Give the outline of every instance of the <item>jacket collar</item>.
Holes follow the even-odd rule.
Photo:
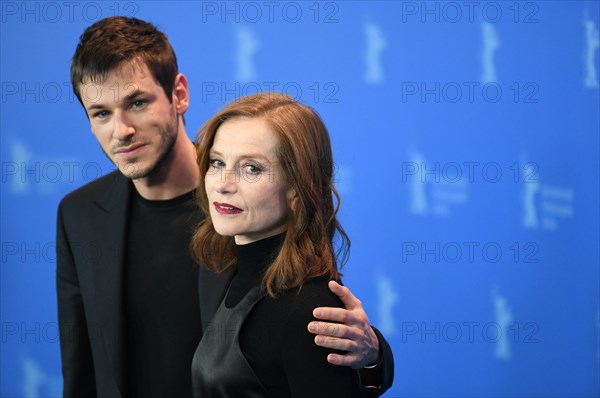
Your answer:
[[[96,283],[95,300],[98,313],[100,338],[103,340],[105,349],[111,365],[117,386],[121,392],[121,396],[127,396],[126,383],[127,372],[125,314],[124,292],[128,225],[129,219],[130,198],[134,187],[129,179],[117,171],[108,175],[109,181],[104,193],[99,195],[94,201],[104,213],[98,215],[101,219],[98,224],[105,228],[98,228],[96,240],[100,256],[94,267],[94,279]]]
[[[129,200],[128,202],[131,193],[134,188],[130,179],[126,177],[119,171],[115,171],[107,176],[110,189],[106,189],[104,193],[99,196],[95,201],[97,205],[105,211],[109,212],[117,207],[121,207],[124,203],[127,207],[125,211],[128,211]],[[126,199],[122,197],[126,195]]]

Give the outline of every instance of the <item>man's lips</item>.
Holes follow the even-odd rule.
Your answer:
[[[227,203],[213,202],[213,204],[215,207],[216,211],[220,214],[238,214],[244,211],[234,206]]]
[[[119,148],[114,152],[115,154],[130,155],[138,153],[145,145],[146,144],[138,143],[137,144],[133,144],[126,147],[123,147]]]

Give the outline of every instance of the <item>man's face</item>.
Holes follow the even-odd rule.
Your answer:
[[[166,160],[176,140],[178,129],[178,120],[175,102],[170,103],[163,89],[155,80],[145,64],[137,63],[126,65],[111,72],[101,84],[86,82],[80,86],[82,101],[90,121],[92,131],[106,154],[125,176],[135,179],[148,177],[162,161]]]

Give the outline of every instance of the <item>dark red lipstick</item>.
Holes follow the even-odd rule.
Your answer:
[[[216,211],[220,214],[238,214],[244,211],[234,206],[227,203],[213,202],[213,204],[215,207]]]

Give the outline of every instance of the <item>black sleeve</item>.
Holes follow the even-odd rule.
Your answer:
[[[394,360],[391,348],[379,330],[374,327],[372,327],[379,341],[379,344],[381,356],[381,363],[374,368],[370,369],[363,368],[358,370],[361,387],[367,389],[370,395],[374,397],[379,396],[386,392],[392,385],[394,376]]]
[[[349,367],[333,365],[327,362],[327,355],[335,351],[314,344],[314,335],[307,331],[308,322],[315,320],[312,315],[313,309],[320,306],[340,307],[341,303],[328,292],[306,295],[305,286],[290,312],[285,328],[281,360],[292,397],[297,398],[324,398],[341,397],[348,398],[365,396],[359,385],[358,375],[355,370]]]
[[[96,387],[92,355],[82,297],[80,291],[77,272],[71,247],[66,232],[63,217],[63,204],[61,203],[58,213],[56,241],[57,257],[57,279],[58,319],[60,335],[60,343],[62,363],[62,369],[64,380],[63,394],[64,398],[96,397]]]

